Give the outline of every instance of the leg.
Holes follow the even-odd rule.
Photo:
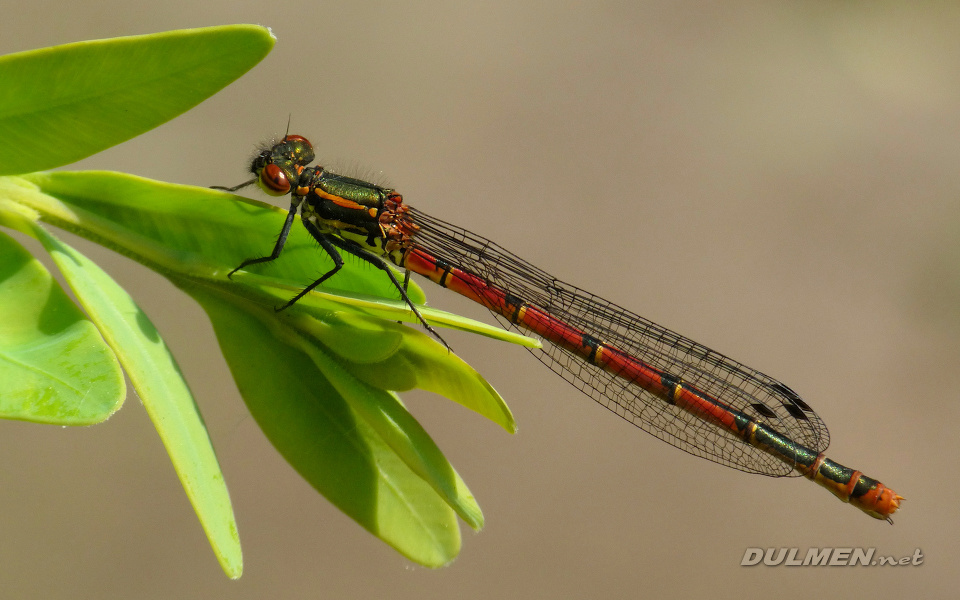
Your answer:
[[[335,274],[343,267],[344,263],[340,254],[331,242],[333,238],[322,233],[309,223],[305,222],[307,229],[334,262],[334,267],[318,279],[304,289],[284,305],[276,309],[277,312],[284,310],[295,303],[308,293]]]
[[[301,198],[294,197],[291,202],[291,206],[278,239],[270,256],[245,260],[228,274],[228,278],[231,278],[233,274],[249,265],[272,261],[278,258],[282,251],[298,209]]]
[[[329,242],[346,252],[384,271],[400,294],[403,300],[410,308],[422,325],[450,351],[453,351],[443,338],[429,325],[416,307],[409,298],[406,292],[406,284],[409,280],[409,270],[405,276],[403,285],[398,281],[392,270],[383,258],[338,237],[328,236]],[[332,273],[327,273],[321,280],[328,278]],[[315,283],[308,289],[315,287]]]
[[[409,269],[405,269],[404,273],[404,277],[402,287],[404,291],[408,290],[408,287],[411,275],[411,271]],[[398,323],[402,323],[402,321],[398,321]]]
[[[232,187],[216,186],[210,186],[210,189],[221,190],[219,191],[235,192],[256,182],[258,178],[255,178]]]

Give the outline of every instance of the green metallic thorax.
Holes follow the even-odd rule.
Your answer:
[[[384,208],[384,202],[392,191],[360,180],[331,173],[320,167],[304,169],[295,194],[303,194],[304,203],[301,209],[301,219],[317,226],[321,232],[336,235],[344,239],[349,240],[378,255],[386,254],[386,241],[379,217]]]

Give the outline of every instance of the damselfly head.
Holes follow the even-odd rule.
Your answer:
[[[305,166],[314,160],[314,152],[311,143],[304,137],[297,135],[287,135],[281,141],[263,149],[255,156],[251,164],[251,172],[255,175],[258,186],[267,194],[273,196],[282,196],[289,193],[298,180],[300,174]]]
[[[305,166],[314,160],[315,156],[312,144],[304,137],[297,135],[286,135],[281,141],[272,147],[271,152],[274,162],[285,160],[289,161],[299,166]]]

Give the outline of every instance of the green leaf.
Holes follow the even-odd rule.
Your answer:
[[[396,391],[404,391],[417,388],[437,393],[457,402],[498,424],[510,433],[516,433],[516,423],[508,406],[484,378],[471,367],[423,332],[410,330],[394,322],[345,311],[339,311],[319,320],[306,315],[300,317],[300,327],[308,332],[343,360],[344,367],[355,377],[374,386]]]
[[[68,164],[139,135],[179,115],[212,95],[253,67],[271,50],[275,40],[266,28],[249,25],[232,25],[75,43],[0,56],[0,175],[24,173]]]
[[[375,429],[357,412],[309,355],[276,336],[279,325],[270,308],[255,310],[250,304],[241,308],[233,297],[210,294],[199,288],[190,291],[210,316],[222,350],[247,405],[263,431],[290,464],[314,487],[341,510],[371,532],[415,562],[434,568],[452,560],[459,551],[460,537],[455,514],[440,495],[406,464]],[[463,487],[464,502],[468,494]]]
[[[0,417],[63,425],[88,425],[104,421],[122,405],[126,389],[117,360],[96,329],[69,299],[47,270],[13,239],[0,232]]]
[[[442,393],[513,431],[514,419],[498,394],[469,366],[418,329],[396,324],[397,319],[414,319],[386,277],[363,262],[361,268],[345,268],[326,286],[280,314],[273,310],[333,265],[301,226],[293,227],[282,258],[227,279],[226,274],[244,259],[270,251],[286,214],[271,206],[204,189],[160,183],[122,174],[98,172],[66,173],[59,172],[0,179],[0,196],[49,222],[114,249],[160,272],[201,302],[213,322],[224,353],[246,402],[271,441],[306,479],[352,518],[414,561],[435,567],[455,557],[459,544],[456,513],[474,528],[482,527],[482,515],[471,493],[427,434],[389,390],[426,389]],[[428,320],[528,344],[530,339],[439,311],[421,308]],[[422,290],[410,287],[411,299],[422,301]],[[367,474],[354,481],[350,473]]]
[[[238,272],[230,281],[225,275],[248,257],[264,255],[271,250],[287,212],[264,203],[208,189],[165,183],[121,173],[98,171],[73,172],[33,173],[16,178],[0,178],[0,197],[5,196],[42,214],[44,221],[123,253],[167,276],[191,277],[210,285],[229,286],[233,292],[267,304],[280,305],[333,265],[302,226],[293,226],[281,259],[257,267],[257,273]],[[361,268],[346,268],[296,305],[300,310],[313,307],[320,311],[343,307],[389,320],[415,320],[387,278],[370,266],[347,255],[347,263]],[[449,313],[424,307],[420,310],[432,323],[536,348],[540,343],[525,336]],[[424,302],[423,290],[412,280],[407,294],[417,304]]]
[[[39,227],[35,227],[33,232],[53,258],[79,300],[115,352],[160,436],[189,499],[225,572],[233,579],[242,575],[242,556],[237,528],[228,492],[213,448],[199,410],[176,362],[160,335],[146,315],[126,292],[101,269],[77,251]]]
[[[271,250],[287,213],[270,205],[203,188],[164,183],[121,173],[88,171],[35,173],[0,181],[0,194],[6,193],[14,200],[43,214],[43,220],[125,254],[165,275],[206,279],[211,283],[254,295],[264,302],[272,301],[261,284],[277,283],[298,291],[332,266],[332,261],[321,252],[302,226],[293,227],[281,260],[262,266],[260,271],[268,276],[260,280],[256,274],[227,279],[226,274],[246,258],[263,255]],[[385,276],[371,268],[342,270],[323,290],[347,292],[377,298],[396,298],[397,294]],[[418,286],[411,286],[411,300],[422,302],[424,297]],[[25,188],[23,181],[34,185]]]
[[[8,237],[0,240],[0,311],[0,347],[0,413],[13,404],[21,417],[52,422],[50,405],[24,402],[23,381],[34,396],[51,379],[54,393],[87,409],[104,395],[72,384],[94,378],[119,380],[118,357],[155,425],[224,570],[233,578],[241,575],[242,557],[230,500],[200,413],[178,368],[158,332],[131,298],[97,266],[39,226],[41,220],[105,245],[157,271],[194,296],[207,310],[244,399],[272,442],[310,483],[360,524],[416,562],[435,567],[451,561],[460,549],[457,515],[478,530],[484,519],[473,495],[422,427],[406,410],[393,390],[419,387],[447,395],[513,432],[516,423],[502,399],[476,372],[429,336],[394,321],[415,319],[386,276],[362,262],[363,268],[348,268],[280,315],[273,310],[333,265],[301,227],[294,227],[282,259],[240,272],[232,281],[225,275],[243,260],[269,252],[286,214],[271,206],[204,189],[166,184],[114,173],[34,173],[20,177],[2,177],[72,162],[149,130],[202,101],[260,61],[275,42],[266,28],[230,26],[80,43],[0,57],[0,222],[38,238],[52,257],[115,355],[41,267]],[[536,341],[424,306],[420,311],[432,322],[530,346]],[[48,362],[21,360],[39,339],[36,356],[74,359]],[[423,304],[423,291],[415,283],[407,290],[412,301]],[[119,402],[96,414],[105,419]]]
[[[385,391],[390,389],[384,380],[373,379],[372,383],[366,383],[352,376],[342,364],[327,353],[337,345],[335,341],[330,345],[318,343],[311,331],[287,327],[270,318],[267,323],[275,337],[304,352],[353,409],[385,442],[413,472],[429,483],[460,516],[474,529],[482,529],[483,521],[482,514],[472,495],[427,433],[399,401],[395,394]],[[347,329],[344,340],[352,339],[354,331]],[[290,323],[300,325],[304,320],[291,318]]]

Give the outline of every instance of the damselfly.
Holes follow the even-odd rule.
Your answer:
[[[903,498],[880,482],[824,457],[830,436],[824,422],[794,391],[779,381],[544,272],[487,239],[426,214],[404,203],[401,195],[391,189],[327,171],[322,166],[307,166],[315,159],[311,143],[302,136],[290,135],[256,155],[250,168],[255,178],[226,191],[234,191],[254,183],[273,197],[291,194],[290,210],[271,255],[246,260],[230,273],[279,258],[298,209],[304,226],[334,262],[334,267],[277,310],[285,309],[332,276],[343,266],[342,250],[383,270],[421,323],[442,342],[411,301],[387,262],[421,275],[488,308],[504,327],[532,332],[548,343],[532,351],[543,363],[594,400],[641,429],[689,453],[739,470],[776,477],[804,475],[877,519],[889,520]]]

